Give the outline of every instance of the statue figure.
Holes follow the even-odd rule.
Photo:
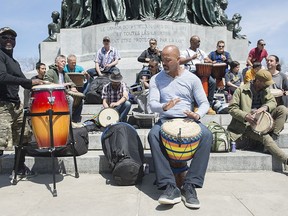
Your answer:
[[[231,20],[227,20],[226,22],[227,30],[232,31],[233,33],[233,38],[235,39],[239,38],[237,39],[245,39],[246,37],[247,36],[238,34],[242,29],[242,28],[239,23],[240,23],[240,22],[242,18],[242,17],[239,13],[235,13],[232,18]]]
[[[126,9],[124,0],[101,0],[103,11],[106,21],[106,22],[117,21],[115,22],[124,21],[126,18]]]
[[[88,26],[92,24],[92,0],[84,0],[83,9],[83,14],[81,22],[80,27],[84,27]]]
[[[189,19],[191,23],[208,26],[214,26],[218,25],[216,18],[215,11],[216,4],[216,0],[188,0],[187,3],[187,8],[188,19]]]
[[[186,0],[162,0],[161,2],[160,13],[157,19],[173,21],[178,22],[186,22],[187,15],[186,17],[187,11]]]
[[[227,8],[228,4],[228,0],[217,0],[216,3],[216,8],[215,12],[217,23],[222,26],[224,25],[225,26],[227,22],[228,18],[227,13],[226,15],[225,11]]]
[[[48,24],[48,32],[49,36],[44,40],[44,42],[57,41],[57,34],[60,33],[61,24],[60,21],[60,13],[57,11],[53,11],[51,16],[52,20],[52,23]]]
[[[140,4],[140,0],[125,0],[126,10],[126,19],[129,20],[135,20],[139,19],[139,12]]]
[[[140,17],[141,20],[152,19],[154,19],[159,16],[160,8],[161,1],[159,0],[140,0],[140,9],[139,13]]]

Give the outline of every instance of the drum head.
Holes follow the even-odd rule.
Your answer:
[[[261,112],[263,113],[259,113],[256,117],[258,120],[257,119],[257,124],[251,126],[254,132],[258,133],[259,134],[265,134],[269,132],[273,127],[273,119],[269,113],[267,112]]]
[[[275,97],[279,97],[283,96],[283,94],[282,90],[278,89],[270,89],[271,94]]]
[[[119,120],[119,115],[117,111],[118,110],[116,110],[112,108],[107,108],[100,111],[98,118],[98,120],[101,126],[106,127],[109,125],[117,123]]]
[[[194,137],[200,134],[201,130],[200,126],[192,120],[179,118],[177,118],[175,119],[166,121],[162,126],[162,130],[166,133],[170,135],[175,137],[188,138]]]
[[[65,90],[65,89],[64,85],[58,84],[45,84],[41,85],[37,85],[32,87],[32,91],[39,91],[46,90],[57,89],[61,89]]]

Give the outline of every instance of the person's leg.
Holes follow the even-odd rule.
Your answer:
[[[152,157],[154,166],[157,184],[158,187],[161,188],[165,187],[166,185],[171,184],[176,185],[174,175],[170,166],[169,159],[167,155],[167,153],[163,144],[162,143],[160,136],[160,131],[162,123],[159,120],[152,128],[149,133],[148,136],[148,140],[151,150]]]
[[[198,124],[201,128],[202,135],[197,149],[191,161],[189,169],[185,179],[184,184],[186,183],[195,185],[195,187],[200,187],[200,189],[203,185],[205,175],[208,164],[210,152],[211,151],[212,139],[213,139],[211,131],[207,130],[209,129],[201,123]]]
[[[131,102],[129,101],[125,101],[124,103],[119,106],[116,107],[117,111],[118,110],[120,117],[119,121],[122,122],[127,122],[127,116],[131,108]]]
[[[76,122],[81,122],[81,115],[83,107],[83,100],[81,100],[81,103],[76,107],[74,109],[72,113],[72,121],[78,123]]]
[[[287,118],[288,111],[286,107],[284,105],[280,105],[275,108],[271,114],[271,115],[274,120],[274,127],[272,132],[277,136],[279,136],[280,132],[283,130],[285,122],[286,122]]]
[[[98,74],[95,67],[93,68],[91,68],[87,70],[87,72],[90,76],[92,78],[98,75]]]
[[[250,138],[258,141],[261,142],[268,151],[279,160],[284,163],[287,163],[287,159],[288,157],[285,153],[285,152],[281,150],[273,139],[269,134],[261,135],[254,133],[251,128],[248,127],[248,128],[245,133],[246,136]]]
[[[216,80],[211,76],[209,77],[208,86],[208,100],[211,108],[213,102],[215,90],[216,90]]]

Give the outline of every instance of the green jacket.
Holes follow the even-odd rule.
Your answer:
[[[229,105],[228,110],[229,108],[229,113],[232,117],[232,119],[230,123],[226,129],[230,132],[231,138],[234,141],[241,137],[244,132],[249,125],[249,123],[245,121],[245,116],[252,111],[251,106],[252,108],[252,91],[250,90],[251,86],[250,87],[251,83],[250,82],[236,89],[233,95],[233,98]],[[261,96],[261,104],[267,106],[268,108],[268,112],[270,113],[275,109],[277,105],[276,101],[274,97],[270,92],[269,88],[266,88],[260,92]]]
[[[44,78],[45,81],[48,81],[52,83],[58,84],[59,82],[59,73],[57,69],[56,65],[51,65],[50,67],[49,65],[49,70],[45,73]],[[64,83],[72,83],[71,86],[72,87],[76,87],[76,85],[75,85],[67,74],[63,72],[64,76]]]

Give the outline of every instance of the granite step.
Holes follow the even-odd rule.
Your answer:
[[[273,159],[271,155],[257,152],[243,151],[237,151],[234,153],[211,153],[208,168],[208,172],[218,172],[227,171],[234,172],[257,171],[282,171],[282,164],[274,159]],[[93,173],[110,172],[107,160],[101,150],[96,151],[89,151],[87,154],[77,157],[77,164],[79,173]],[[26,156],[26,165],[38,173],[51,173],[52,169],[52,165],[51,158],[39,157],[30,157]],[[57,157],[56,170],[57,172],[73,174],[74,172],[74,166],[73,157]],[[11,172],[14,160],[14,152],[5,152],[5,155],[1,156],[0,159],[1,174],[6,174]],[[150,150],[145,150],[145,160],[150,166],[150,172],[154,172],[153,164]]]

